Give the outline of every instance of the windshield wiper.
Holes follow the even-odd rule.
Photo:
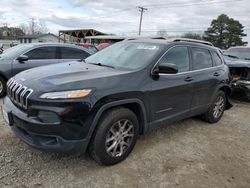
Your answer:
[[[91,64],[99,66],[107,67],[115,69],[114,68],[116,67],[113,66],[100,63],[89,63]]]
[[[227,56],[231,58],[239,59],[239,57],[232,55],[228,54],[224,54],[224,56]]]
[[[80,59],[77,61],[86,63],[85,59]]]
[[[244,60],[250,60],[250,58],[244,58]]]

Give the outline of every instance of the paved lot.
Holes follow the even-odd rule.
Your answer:
[[[225,187],[250,188],[250,103],[234,101],[234,108],[226,112],[223,118],[219,123],[212,125],[206,123],[196,118],[189,119],[170,125],[141,137],[140,138],[134,150],[127,160],[117,165],[110,167],[105,167],[99,166],[87,156],[78,157],[74,156],[45,153],[31,148],[20,141],[13,135],[9,128],[4,122],[0,114],[0,187],[88,187],[137,187],[150,188],[179,187],[183,188],[194,187],[200,188],[205,187],[216,187],[221,188]]]

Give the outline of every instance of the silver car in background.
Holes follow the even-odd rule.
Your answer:
[[[71,61],[84,59],[91,55],[91,52],[84,48],[72,44],[48,43],[32,43],[28,44],[21,44],[8,49],[3,52],[0,56],[0,97],[4,96],[6,92],[6,83],[8,79],[20,72],[35,67],[53,64]]]

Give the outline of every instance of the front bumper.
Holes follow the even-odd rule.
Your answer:
[[[54,152],[73,153],[81,154],[85,152],[87,148],[90,138],[85,134],[86,130],[80,125],[75,125],[78,123],[71,123],[67,122],[60,118],[60,121],[55,121],[55,123],[49,122],[51,123],[45,123],[40,121],[35,117],[29,116],[14,105],[8,97],[5,97],[3,101],[3,107],[2,105],[3,110],[9,119],[9,124],[13,131],[16,135],[18,137],[27,144],[35,148],[42,150]]]
[[[247,96],[248,97],[250,98],[250,81],[246,80],[240,80],[233,82],[232,85],[233,90],[243,90]]]

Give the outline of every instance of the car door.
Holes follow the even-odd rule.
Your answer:
[[[192,109],[197,109],[201,107],[204,107],[209,104],[212,95],[217,87],[218,83],[218,77],[219,79],[221,73],[217,70],[217,67],[213,67],[213,62],[211,54],[209,49],[198,47],[192,47],[191,49],[192,65],[194,84],[194,94],[192,104]]]
[[[12,72],[13,76],[18,73],[25,70],[36,67],[41,66],[43,66],[58,63],[59,59],[58,58],[57,47],[55,46],[41,46],[43,47],[38,47],[34,48],[23,54],[21,55],[24,55],[28,57],[28,60],[26,61],[22,61],[14,60],[13,65]]]
[[[59,47],[60,51],[60,60],[58,61],[63,62],[67,62],[77,60],[83,59],[87,58],[90,54],[87,52],[83,50],[77,48],[69,47]]]
[[[150,98],[151,100],[151,106],[152,122],[158,122],[180,116],[188,112],[190,107],[192,98],[193,90],[192,73],[190,73],[190,59],[188,47],[184,46],[176,46],[168,50],[165,54],[159,61],[156,66],[161,64],[168,63],[175,64],[178,68],[178,74],[160,74],[158,79],[152,80],[152,89]]]

